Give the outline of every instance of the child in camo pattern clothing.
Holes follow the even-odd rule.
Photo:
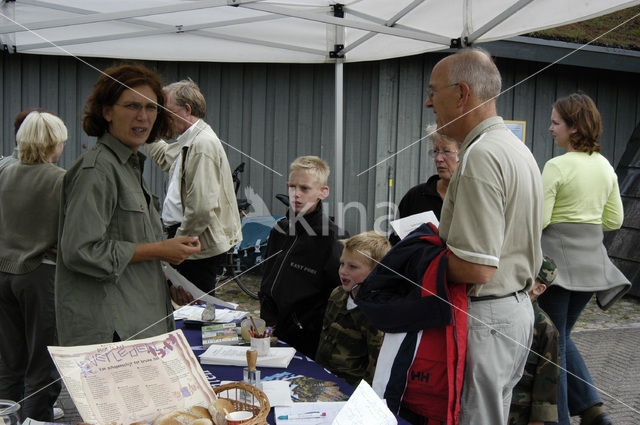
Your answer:
[[[534,334],[531,350],[528,356],[523,375],[513,391],[508,421],[508,425],[541,425],[545,422],[557,422],[557,390],[559,375],[559,371],[556,365],[559,363],[559,351],[558,332],[551,320],[543,310],[538,306],[537,299],[553,282],[557,275],[557,268],[553,260],[545,256],[541,268],[534,285],[530,292],[535,317]]]
[[[390,248],[390,244],[385,237],[375,232],[371,231],[356,235],[344,241],[344,248],[340,261],[339,274],[342,286],[335,288],[331,294],[325,314],[319,345],[315,361],[355,387],[364,378],[370,385],[374,375],[378,355],[384,334],[373,327],[355,303],[354,298],[360,285],[379,261]]]

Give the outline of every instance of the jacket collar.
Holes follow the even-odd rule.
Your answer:
[[[330,221],[328,217],[323,217],[322,202],[318,200],[318,204],[314,211],[306,214],[300,218],[296,218],[294,223],[295,225],[295,230],[296,234],[306,233],[309,227],[317,234],[322,228],[323,218],[327,222]],[[290,207],[286,214],[286,220],[283,220],[276,225],[284,232],[289,232],[289,227],[292,220],[291,215],[292,211]]]
[[[98,138],[97,143],[102,144],[111,150],[122,164],[126,163],[129,159],[134,153],[130,148],[106,131],[103,135]],[[147,157],[138,150],[137,156],[140,162],[144,162]]]
[[[213,131],[207,123],[202,120],[204,119],[199,119],[175,140],[180,143],[182,147],[190,147],[194,139],[203,131]]]
[[[428,179],[426,183],[423,187],[423,193],[424,195],[433,196],[440,196],[437,191],[437,183],[440,179],[439,175],[435,174]]]
[[[183,146],[189,146],[195,135],[197,135],[201,130],[198,124],[203,120],[198,119],[181,134],[176,137],[176,142]]]
[[[316,208],[311,212],[304,215],[303,218],[311,227],[315,229],[319,225],[321,225],[322,221],[323,214],[322,207],[322,202],[318,201]],[[304,228],[301,222],[296,223],[297,230],[301,230]]]
[[[480,135],[484,133],[493,130],[495,126],[495,128],[506,128],[503,121],[502,117],[498,116],[494,116],[486,119],[481,122],[469,132],[464,141],[461,147],[459,155],[462,156],[467,149]]]

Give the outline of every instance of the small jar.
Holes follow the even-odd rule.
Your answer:
[[[23,422],[20,419],[20,404],[13,401],[4,399],[0,399],[0,424],[2,421],[6,425],[19,425]]]

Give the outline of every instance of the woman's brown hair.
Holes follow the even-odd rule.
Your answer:
[[[562,98],[558,100],[554,103],[553,107],[569,128],[575,128],[576,132],[570,135],[570,143],[573,149],[580,152],[586,152],[590,154],[601,151],[601,147],[598,141],[598,139],[602,132],[601,118],[598,110],[592,99],[584,93],[578,92]]]
[[[170,132],[170,123],[167,111],[164,109],[165,99],[160,78],[157,74],[142,65],[134,64],[126,64],[107,68],[100,76],[94,86],[94,90],[86,102],[83,120],[83,129],[90,136],[101,137],[108,129],[108,123],[103,116],[103,108],[114,105],[126,89],[133,89],[145,85],[149,86],[157,96],[158,112],[152,129],[146,143],[154,142],[158,139],[168,137]]]

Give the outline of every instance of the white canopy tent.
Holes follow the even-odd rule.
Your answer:
[[[416,54],[448,48],[454,40],[467,44],[498,40],[524,33],[583,20],[639,4],[636,0],[348,0],[336,7],[336,0],[112,0],[106,1],[84,0],[3,0],[0,21],[0,38],[8,50],[24,53],[184,61],[326,63],[340,57],[346,62],[377,60]]]
[[[639,0],[346,0],[342,4],[326,0],[49,0],[3,0],[0,4],[0,41],[6,51],[32,54],[81,56],[177,61],[325,63],[335,63],[336,108],[336,155],[334,167],[336,206],[342,201],[343,161],[342,126],[343,108],[342,104],[343,63],[387,59],[502,39],[525,33],[588,19],[639,4]]]

